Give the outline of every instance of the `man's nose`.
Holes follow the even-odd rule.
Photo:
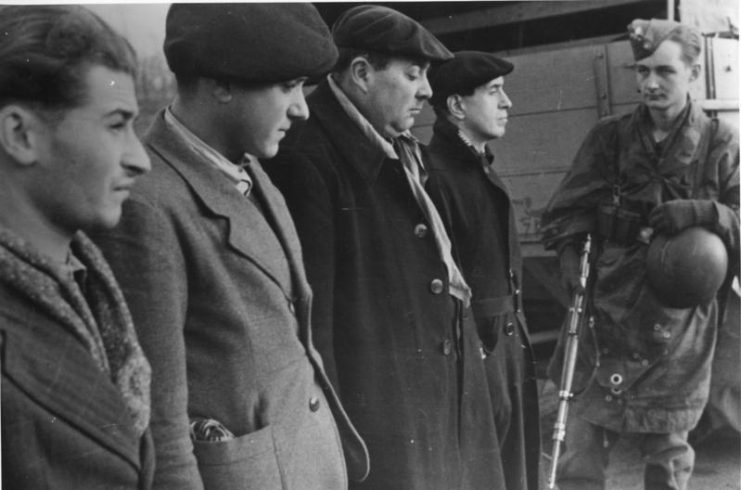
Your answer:
[[[424,99],[429,99],[432,95],[432,89],[426,74],[423,74],[421,84],[417,92],[417,98]]]
[[[304,120],[308,119],[310,112],[304,96],[303,90],[297,90],[296,96],[294,100],[290,105],[288,111],[288,116],[293,119],[297,119]]]
[[[147,173],[151,170],[151,164],[150,159],[140,140],[139,140],[132,127],[128,132],[128,133],[125,151],[122,158],[122,165],[133,174],[136,175]]]
[[[502,99],[500,103],[500,107],[507,109],[511,108],[512,106],[512,102],[511,100],[503,89],[502,90]]]

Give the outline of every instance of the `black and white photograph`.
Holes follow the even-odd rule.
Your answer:
[[[8,0],[0,4],[0,484],[3,490],[741,490],[741,252],[739,152],[739,0],[581,0],[332,2],[47,2]]]

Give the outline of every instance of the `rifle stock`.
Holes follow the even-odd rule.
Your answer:
[[[591,248],[591,236],[587,235],[580,257],[580,277],[581,289],[573,293],[571,305],[568,311],[568,318],[567,335],[558,394],[559,401],[557,415],[553,430],[553,443],[550,469],[547,482],[547,488],[551,490],[555,488],[558,460],[560,456],[561,447],[565,439],[569,405],[570,401],[573,396],[572,386],[578,351],[578,341],[584,317],[584,310],[586,306],[586,296],[587,286],[590,270],[589,256]]]

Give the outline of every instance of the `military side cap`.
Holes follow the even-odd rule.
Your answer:
[[[430,82],[433,93],[431,102],[434,106],[443,103],[451,94],[469,94],[476,88],[487,83],[492,80],[508,74],[513,70],[514,65],[508,61],[489,53],[478,51],[462,51],[454,53],[454,59],[445,62],[433,68],[430,77]]]
[[[649,56],[654,52],[663,41],[667,39],[672,32],[682,25],[677,22],[668,20],[658,19],[645,20],[643,19],[637,19],[628,24],[629,38],[635,61],[640,60]]]
[[[337,19],[333,26],[332,31],[335,43],[340,48],[351,48],[359,50],[365,50],[393,55],[425,59],[431,61],[444,61],[452,58],[452,53],[432,34],[416,21],[398,11],[385,7],[373,5],[362,5],[347,10]]]
[[[217,78],[233,78],[249,83],[271,83],[289,80],[305,76],[316,77],[328,72],[335,64],[338,54],[328,28],[313,5],[296,3],[271,4],[265,3],[194,4],[176,3],[169,9],[166,21],[165,55],[170,68],[174,73]]]

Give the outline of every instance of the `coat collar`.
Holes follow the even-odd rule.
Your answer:
[[[462,165],[480,167],[487,167],[491,165],[489,162],[493,162],[493,156],[490,152],[487,145],[485,156],[480,154],[472,147],[461,138],[458,127],[444,117],[438,117],[435,122],[433,128],[433,134],[434,138],[431,144],[438,151],[445,153],[448,160]]]
[[[257,212],[246,212],[245,206],[251,205],[245,197],[239,193],[229,179],[200,155],[190,150],[186,144],[172,133],[164,121],[163,112],[159,112],[145,139],[146,145],[184,179],[206,208],[212,213],[229,221],[228,244],[255,263],[287,293],[293,289],[278,271],[274,270],[265,258],[276,255],[276,245],[282,246],[291,267],[294,284],[306,292],[308,284],[304,275],[298,239],[284,201],[256,160],[251,165],[254,189],[263,199],[263,210],[266,219],[262,219]],[[277,236],[279,243],[267,237]],[[275,226],[269,226],[267,221]]]
[[[383,150],[373,141],[368,138],[342,107],[329,86],[327,80],[323,80],[316,89],[307,99],[312,116],[330,136],[331,140],[342,157],[347,162],[370,184],[376,183],[382,164],[387,157]]]

